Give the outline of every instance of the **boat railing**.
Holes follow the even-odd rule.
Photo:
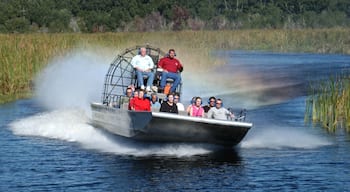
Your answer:
[[[109,101],[108,106],[111,107],[115,108],[128,109],[129,103],[129,98],[125,95],[109,95],[110,98],[108,98]]]
[[[245,109],[241,109],[238,113],[236,112],[235,111],[233,108],[228,108],[228,112],[229,110],[233,115],[234,113],[234,117],[233,117],[229,114],[227,115],[227,119],[233,121],[239,121],[244,122],[246,120],[247,110]]]

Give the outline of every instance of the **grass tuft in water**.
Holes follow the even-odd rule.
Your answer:
[[[332,77],[327,81],[321,83],[317,86],[310,86],[310,93],[308,98],[306,101],[306,108],[305,119],[307,122],[311,120],[315,123],[319,123],[330,132],[334,132],[339,129],[344,129],[350,134],[350,75],[341,75],[336,77]]]

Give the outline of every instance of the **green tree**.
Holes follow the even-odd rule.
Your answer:
[[[55,6],[54,1],[42,0],[37,0],[33,1],[29,1],[27,7],[28,11],[27,11],[30,22],[33,23],[37,24],[40,27],[47,27],[53,18],[52,11],[55,10]]]
[[[6,20],[5,24],[5,28],[6,28],[8,32],[14,32],[23,33],[28,32],[29,26],[29,21],[23,17],[15,17],[17,18],[13,18]]]
[[[69,23],[72,16],[70,11],[66,9],[62,9],[60,10],[54,10],[52,13],[52,18],[50,18],[49,25],[48,27],[50,32],[66,32],[70,31],[69,27]]]

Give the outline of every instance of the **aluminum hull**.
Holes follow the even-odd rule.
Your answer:
[[[244,137],[252,126],[252,124],[247,122],[225,121],[205,118],[191,117],[184,115],[156,112],[138,112],[117,108],[108,107],[99,103],[91,103],[92,113],[92,123],[95,127],[104,129],[114,134],[137,140],[156,142],[178,142],[201,143],[209,143],[232,147],[238,144]]]

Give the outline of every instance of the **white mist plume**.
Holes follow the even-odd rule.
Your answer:
[[[35,92],[37,100],[47,108],[52,110],[53,109],[72,108],[76,107],[88,110],[89,108],[89,103],[93,101],[100,101],[103,85],[104,78],[109,66],[109,64],[112,60],[114,56],[99,55],[92,50],[77,50],[63,57],[55,58],[42,72],[35,81]]]

